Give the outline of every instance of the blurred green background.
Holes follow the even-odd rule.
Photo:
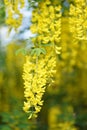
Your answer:
[[[41,130],[39,129],[46,130],[87,130],[87,41],[81,41],[77,43],[73,43],[72,36],[69,31],[69,21],[67,17],[68,14],[69,4],[67,1],[63,1],[62,6],[64,12],[64,16],[62,18],[62,32],[61,41],[62,51],[60,55],[58,55],[57,60],[58,60],[57,65],[57,72],[55,76],[55,82],[52,86],[48,87],[47,88],[46,92],[44,95],[43,100],[44,98],[44,103],[41,111],[38,115],[37,119],[28,120],[26,115],[22,110],[24,98],[23,95],[23,90],[24,92],[23,85],[22,72],[23,72],[22,68],[25,61],[25,57],[21,54],[15,55],[16,50],[17,50],[22,47],[26,44],[26,41],[22,40],[12,40],[6,45],[2,44],[1,38],[0,37],[0,130]],[[6,27],[5,22],[5,8],[3,2],[4,1],[0,1],[0,33],[1,33],[2,27]]]

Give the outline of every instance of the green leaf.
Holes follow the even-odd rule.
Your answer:
[[[5,125],[3,125],[1,129],[0,127],[0,130],[11,130],[11,128],[9,126]]]
[[[2,121],[5,122],[10,122],[10,118],[11,120],[9,113],[3,112],[5,113],[0,114],[2,115]]]
[[[31,51],[31,55],[34,55],[35,53],[35,49],[32,49]]]
[[[23,124],[25,123],[21,124],[21,123],[17,125],[18,127],[18,128],[22,129],[30,127],[29,126],[29,124],[27,123]]]
[[[41,52],[44,54],[46,54],[46,50],[43,48],[41,48]]]
[[[17,50],[15,54],[18,55],[19,53],[23,53],[21,54],[25,55],[27,54],[27,52],[25,48],[21,48]]]
[[[36,48],[36,54],[38,57],[41,53],[41,50],[38,48]]]
[[[37,54],[35,55],[39,56],[42,52],[42,54],[46,54],[46,50],[43,48],[35,48],[31,50],[31,55]]]

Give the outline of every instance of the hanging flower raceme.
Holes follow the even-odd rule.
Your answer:
[[[59,47],[61,31],[61,8],[58,4],[57,2],[56,4],[54,0],[53,2],[50,0],[45,0],[43,1],[38,3],[37,7],[33,10],[32,15],[32,23],[30,29],[33,34],[35,34],[37,35],[33,38],[32,39],[33,45],[34,43],[34,48],[32,49],[31,54],[34,54],[26,57],[26,62],[24,65],[24,74],[23,72],[24,86],[25,89],[24,94],[25,100],[23,110],[28,113],[29,113],[29,119],[33,117],[36,117],[38,112],[40,112],[41,107],[43,104],[42,97],[45,91],[46,87],[46,86],[50,85],[53,81],[53,75],[55,74],[56,70],[56,53],[59,54],[60,52],[61,47]]]
[[[4,0],[4,1],[6,8],[6,16],[7,14],[6,19],[6,24],[7,24],[12,27],[16,29],[22,24],[23,14],[20,13],[20,8],[23,8],[25,3],[25,0]]]
[[[76,51],[73,53],[74,55],[73,54],[74,58],[76,53],[77,56],[74,61],[76,61],[72,63],[74,63],[79,67],[83,68],[87,66],[87,61],[85,60],[87,53],[86,55],[86,50],[87,46],[86,48],[87,33],[87,0],[76,0],[72,2],[74,3],[70,5],[70,11],[69,15],[70,13],[69,21],[70,29],[72,37],[72,43],[74,44],[71,44],[76,46]],[[82,56],[82,51],[84,55],[84,59]]]
[[[40,1],[37,8],[33,10],[32,15],[32,24],[30,28],[31,32],[35,34],[37,34],[37,36],[31,40],[34,42],[35,45],[37,43],[39,45],[43,45],[45,46],[46,44],[51,45],[49,44],[54,44],[55,49],[56,53],[59,53],[59,50],[62,49],[58,46],[60,46],[59,42],[60,44],[61,26],[61,7],[58,3],[57,1],[55,4],[55,0],[53,1],[49,0],[45,0],[41,2]]]
[[[69,19],[70,23],[70,30],[75,38],[79,40],[87,40],[87,1],[85,0],[75,0],[74,2],[76,3],[72,4],[71,3],[70,10],[70,21]]]
[[[41,54],[38,58],[35,54],[32,58],[32,56],[26,56],[26,63],[24,65],[24,70],[23,74],[24,84],[25,91],[24,92],[24,96],[26,100],[24,103],[24,105],[23,110],[27,113],[29,114],[29,120],[32,117],[36,117],[38,112],[40,112],[41,108],[41,107],[43,104],[43,102],[42,97],[45,91],[47,83],[48,85],[50,80],[52,83],[52,78],[54,73],[55,73],[56,62],[55,58],[56,58],[54,54],[52,53],[54,52],[52,52],[45,55]]]

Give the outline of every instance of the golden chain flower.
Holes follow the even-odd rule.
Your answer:
[[[22,24],[23,14],[21,14],[19,8],[22,8],[24,7],[25,1],[26,0],[19,0],[21,1],[17,0],[4,0],[4,1],[6,8],[6,12],[7,16],[6,17],[6,24],[7,24],[12,27],[16,29]],[[20,7],[19,6],[20,4]]]
[[[79,40],[87,40],[87,1],[85,0],[75,0],[75,3],[73,4],[71,4],[70,9],[70,20],[69,18],[70,24],[70,30],[74,37],[75,38]]]
[[[59,6],[57,2],[55,6],[55,1],[53,2],[50,0],[45,0],[43,1],[38,3],[38,6],[33,10],[32,15],[32,24],[30,28],[31,32],[37,35],[35,36],[37,37],[32,38],[32,41],[34,45],[34,49],[36,47],[40,48],[43,47],[46,49],[46,55],[40,54],[40,56],[35,55],[26,57],[26,62],[24,65],[24,69],[23,78],[25,82],[25,89],[24,96],[26,100],[26,102],[24,102],[24,108],[23,106],[24,111],[30,114],[29,116],[29,120],[32,117],[36,117],[38,112],[40,112],[41,107],[43,103],[42,99],[42,95],[44,94],[46,86],[52,83],[53,81],[53,79],[52,78],[56,71],[56,53],[60,54],[59,50],[60,52],[61,47],[59,47],[61,31],[61,6]]]
[[[54,54],[53,56],[53,52],[52,52],[45,55],[40,55],[39,57],[35,56],[31,57],[33,56],[26,56],[26,63],[24,65],[24,70],[23,74],[24,84],[25,91],[24,92],[24,96],[26,100],[24,103],[24,105],[23,110],[28,113],[29,113],[29,119],[33,117],[37,117],[37,113],[40,112],[41,108],[41,107],[43,104],[43,102],[42,97],[45,91],[46,87],[46,85],[50,82],[48,81],[52,82],[52,78],[54,73],[55,73],[56,62],[55,58],[56,58]]]
[[[36,43],[40,45],[41,44],[47,44],[51,43],[54,44],[55,49],[56,53],[60,53],[59,52],[58,50],[62,49],[59,47],[61,31],[61,7],[57,2],[55,6],[54,2],[56,1],[52,2],[49,0],[44,0],[46,1],[39,2],[38,6],[37,8],[33,10],[32,15],[32,24],[30,28],[30,29],[32,33],[36,34],[38,35],[34,38],[32,40],[36,46]]]

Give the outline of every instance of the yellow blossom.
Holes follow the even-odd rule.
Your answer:
[[[4,0],[4,1],[6,8],[6,24],[7,24],[12,27],[16,29],[22,24],[23,14],[21,14],[18,6],[20,3],[21,7],[19,8],[23,8],[25,3],[25,0],[19,0],[21,1],[16,0],[14,1]]]
[[[45,91],[47,83],[49,83],[49,80],[51,85],[52,81],[53,80],[51,80],[53,76],[56,71],[55,72],[56,62],[56,58],[54,54],[55,54],[53,49],[50,54],[49,48],[48,50],[47,48],[47,53],[46,55],[42,55],[38,57],[38,62],[37,60],[37,56],[32,56],[34,57],[28,56],[26,56],[26,63],[25,63],[23,68],[24,68],[23,76],[24,82],[24,86],[25,92],[24,90],[24,95],[26,102],[24,102],[24,105],[23,110],[28,113],[29,113],[29,119],[33,117],[37,117],[36,116],[39,111],[40,113],[41,107],[43,104],[43,102],[42,97]]]
[[[36,41],[39,45],[41,43],[46,44],[51,43],[49,42],[56,44],[58,47],[59,42],[60,44],[61,37],[60,39],[61,31],[61,6],[57,4],[56,6],[54,3],[54,1],[48,0],[44,1],[39,2],[38,6],[37,7],[37,8],[34,9],[32,13],[32,19],[31,21],[33,22],[30,28],[30,29],[32,33],[36,33],[37,34],[36,39],[36,40],[32,38],[32,42],[33,40],[35,44]]]
[[[87,8],[86,4],[87,4],[85,0],[75,0],[74,3],[74,5],[71,4],[70,9],[70,16],[69,20],[70,24],[70,30],[72,33],[74,38],[78,40],[87,40],[87,22],[85,22],[87,18]]]

